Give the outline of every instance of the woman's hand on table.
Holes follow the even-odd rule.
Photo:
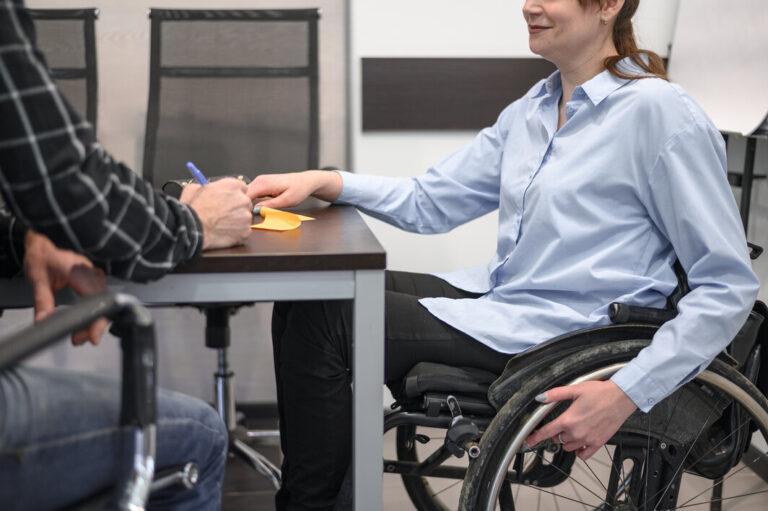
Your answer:
[[[342,188],[342,177],[337,173],[332,171],[316,170],[310,170],[302,172],[281,174],[262,174],[253,179],[248,186],[247,194],[252,200],[259,201],[258,205],[277,209],[295,206],[311,196],[330,202],[334,201],[340,195]]]
[[[525,443],[531,447],[549,438],[558,443],[562,443],[565,451],[575,451],[578,457],[585,460],[589,458],[609,440],[636,409],[634,402],[612,381],[589,381],[566,387],[556,387],[537,397],[544,404],[553,402],[571,400],[572,402],[565,412],[530,435]]]

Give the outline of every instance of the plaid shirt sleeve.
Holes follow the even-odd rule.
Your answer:
[[[201,250],[203,233],[199,219],[189,207],[155,190],[127,167],[113,159],[97,142],[90,125],[80,118],[56,87],[41,54],[34,44],[34,31],[32,22],[21,0],[0,0],[0,189],[9,208],[23,225],[46,235],[58,246],[83,253],[109,274],[132,280],[145,281],[160,277],[181,262],[196,256]]]
[[[20,274],[23,265],[22,263],[26,228],[12,216],[2,204],[0,204],[0,236],[3,238],[0,242],[0,277],[11,277]]]

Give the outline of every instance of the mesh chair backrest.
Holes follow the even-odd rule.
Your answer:
[[[38,47],[42,50],[52,75],[60,89],[75,109],[93,125],[95,132],[97,117],[98,85],[96,55],[95,30],[95,21],[98,16],[98,9],[29,9],[34,22]]]
[[[317,35],[318,9],[275,10],[181,10],[151,9],[151,39],[150,86],[143,171],[143,176],[158,188],[167,180],[189,177],[184,163],[191,160],[208,175],[242,174],[250,176],[258,173],[316,168],[318,164],[318,82]]]

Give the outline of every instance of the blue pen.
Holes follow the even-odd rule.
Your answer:
[[[208,181],[202,172],[191,162],[187,162],[186,166],[198,184],[203,185],[208,184]]]

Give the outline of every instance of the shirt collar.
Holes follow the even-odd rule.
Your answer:
[[[594,77],[576,88],[573,94],[578,95],[580,89],[595,106],[623,85],[631,80],[620,78],[613,75],[607,70],[605,70]],[[561,90],[560,70],[557,70],[546,78],[536,93],[534,97],[540,97],[546,94],[550,96],[557,93]],[[619,69],[631,75],[643,75],[648,74],[628,57],[620,61],[618,65]]]
[[[560,75],[560,71],[556,70],[543,81],[540,86],[538,92],[537,90],[534,96],[537,98],[546,95],[550,96],[556,93],[560,90],[561,86]]]

